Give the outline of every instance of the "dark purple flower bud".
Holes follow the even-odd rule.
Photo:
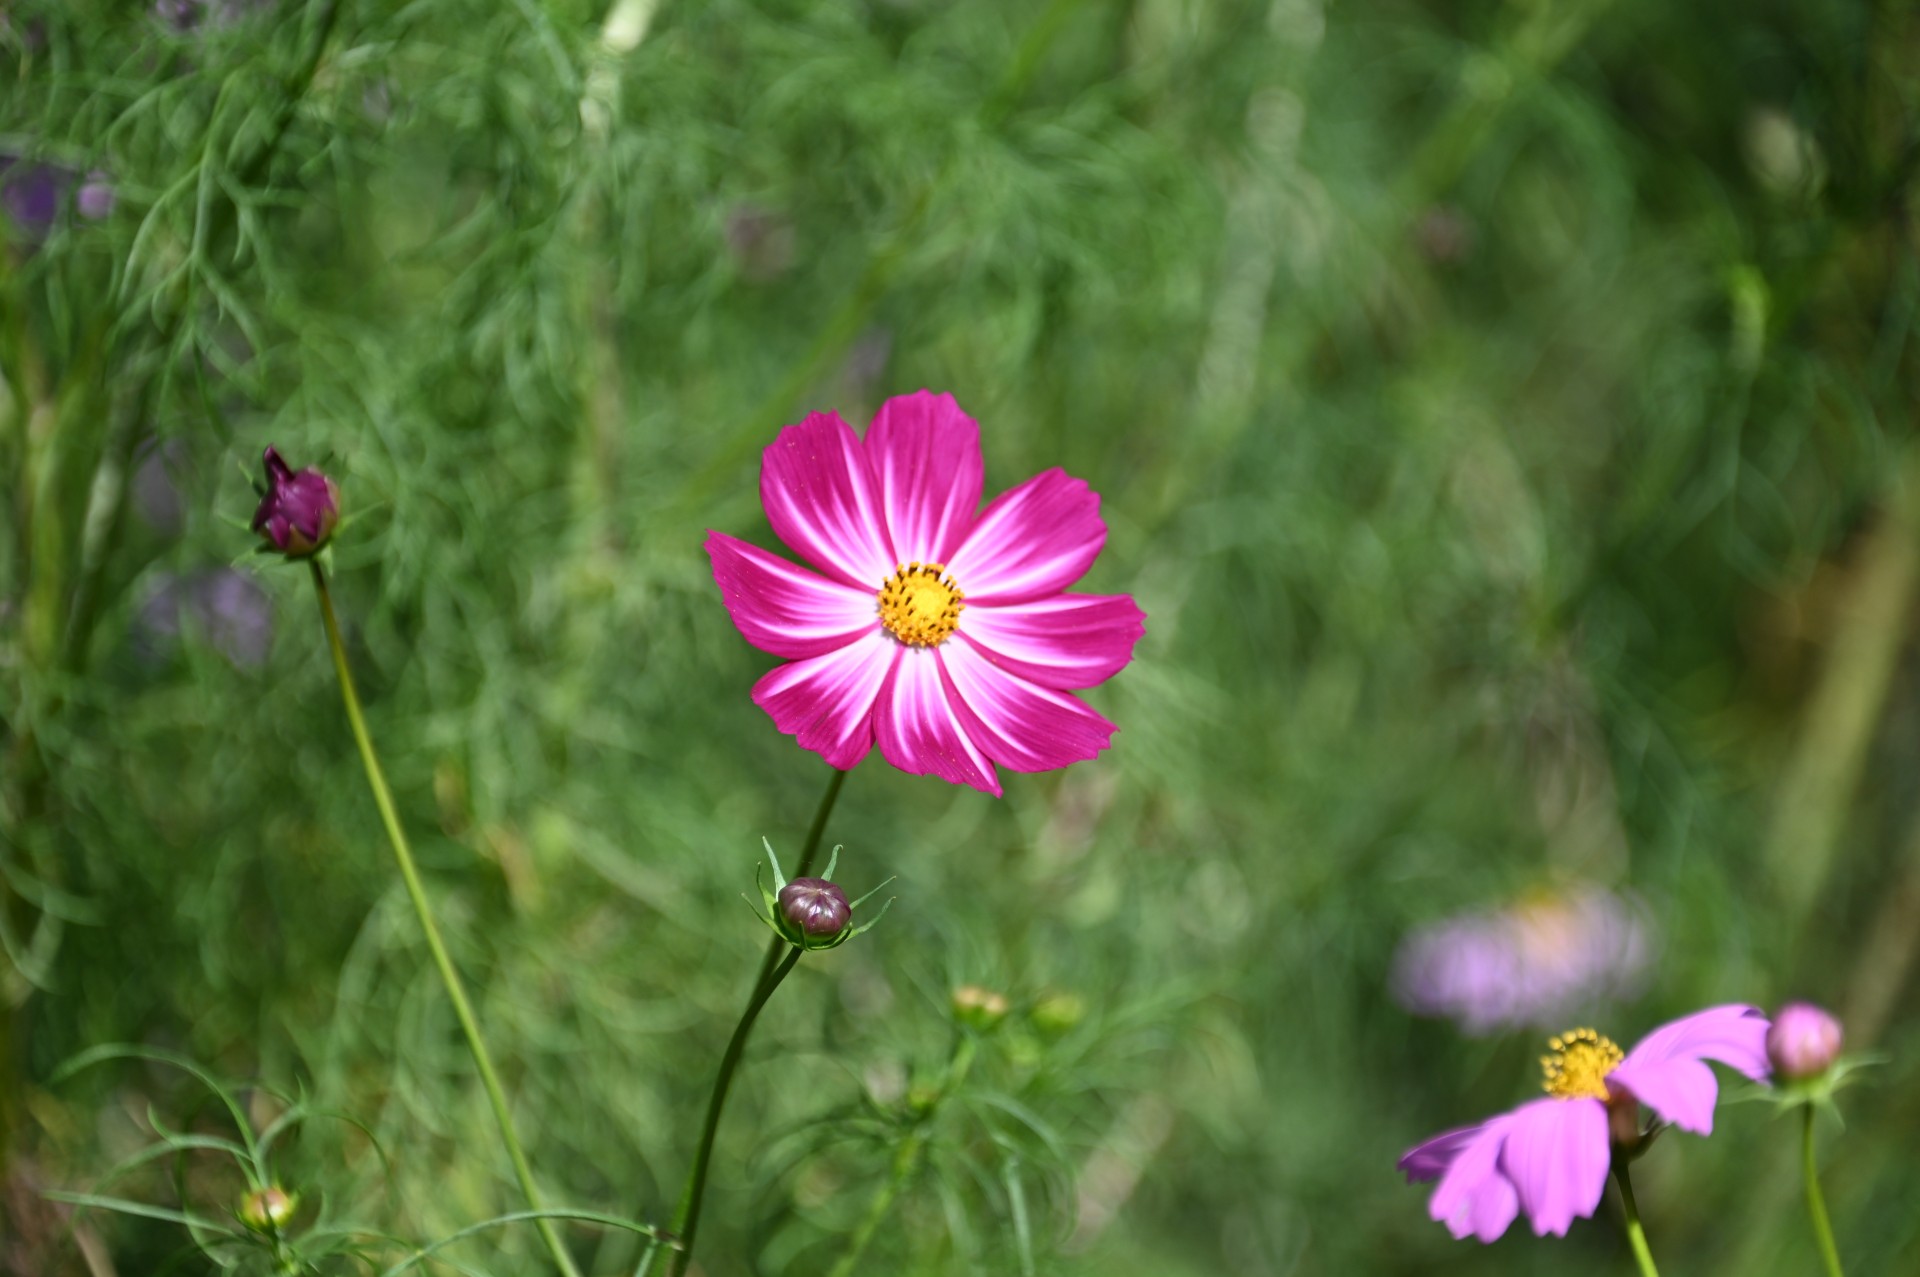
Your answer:
[[[263,454],[268,487],[250,525],[275,549],[291,558],[308,557],[323,547],[331,536],[339,519],[339,492],[334,482],[315,468],[292,471],[273,446],[268,446]]]
[[[1805,1080],[1823,1075],[1833,1064],[1840,1053],[1843,1033],[1839,1021],[1823,1008],[1804,1002],[1793,1002],[1782,1006],[1773,1019],[1766,1036],[1767,1053],[1775,1073],[1789,1080]]]
[[[838,885],[825,879],[803,877],[790,880],[778,893],[778,904],[783,918],[809,940],[825,940],[839,935],[848,925],[851,914],[848,898]]]

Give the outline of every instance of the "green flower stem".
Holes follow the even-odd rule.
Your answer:
[[[716,1076],[694,1161],[671,1232],[679,1238],[681,1246],[669,1264],[669,1277],[679,1277],[689,1262],[703,1203],[704,1192],[721,1114],[731,1083],[760,1010],[798,960],[802,952],[776,936],[770,945],[747,1005],[722,1058]],[[835,769],[817,808],[792,878],[805,876],[816,859],[829,818],[846,779],[847,771]],[[647,1277],[662,1243],[657,1238],[645,1248],[634,1277]]]
[[[545,1210],[527,1158],[515,1132],[510,1108],[461,980],[442,939],[369,734],[351,672],[325,573],[317,561],[309,562],[346,711],[368,777],[368,781],[421,928],[463,1032],[488,1097],[517,1178],[531,1210]],[[565,1249],[551,1218],[541,1218],[536,1225],[559,1271],[567,1277],[579,1277],[578,1269]]]
[[[860,1224],[828,1277],[851,1277],[869,1244],[897,1198],[916,1174],[931,1134],[934,1119],[940,1105],[959,1088],[972,1064],[978,1040],[974,1033],[962,1031],[948,1065],[947,1074],[935,1099],[917,1119],[913,1128],[896,1150],[890,1176],[876,1194]]]
[[[1814,1104],[1803,1104],[1802,1158],[1807,1207],[1828,1277],[1844,1277],[1843,1271],[1823,1195],[1818,1182],[1814,1132],[1816,1111]]]
[[[1658,1277],[1658,1271],[1653,1260],[1642,1226],[1626,1163],[1622,1160],[1616,1160],[1612,1169],[1622,1198],[1625,1231],[1642,1277]]]
[[[760,1011],[798,961],[803,950],[787,945],[787,954],[758,985],[741,1018],[722,1058],[706,1114],[696,1158],[673,1231],[681,1238],[681,1246],[669,1266],[669,1277],[679,1277],[689,1262],[701,1212],[712,1152],[723,1107],[750,1033]]]

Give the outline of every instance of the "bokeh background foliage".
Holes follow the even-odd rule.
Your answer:
[[[305,573],[247,557],[248,471],[266,441],[339,477],[352,518],[331,560],[373,726],[552,1199],[656,1220],[670,1214],[706,1084],[764,939],[740,902],[763,834],[791,856],[826,774],[746,700],[763,659],[732,631],[698,547],[707,526],[769,540],[756,498],[757,449],[811,406],[861,421],[887,393],[949,388],[984,426],[990,492],[1058,463],[1102,492],[1111,541],[1087,588],[1135,592],[1150,618],[1136,664],[1091,699],[1123,728],[1106,757],[987,797],[865,764],[830,829],[850,886],[899,875],[895,910],[871,937],[803,965],[764,1019],[725,1132],[704,1244],[709,1272],[824,1273],[913,1131],[929,1153],[875,1241],[869,1271],[1123,1273],[1622,1272],[1628,1260],[1604,1219],[1559,1242],[1452,1243],[1391,1169],[1404,1145],[1527,1095],[1540,1042],[1412,1019],[1387,994],[1394,945],[1420,922],[1581,881],[1633,891],[1663,939],[1647,993],[1596,1015],[1622,1038],[1710,1000],[1816,996],[1890,1056],[1830,1156],[1828,1193],[1855,1272],[1907,1271],[1919,1244],[1914,959],[1920,936],[1920,695],[1914,658],[1920,467],[1913,440],[1920,17],[1896,3],[1053,0],[1051,4],[537,0],[68,0],[5,6],[0,138],[11,159],[111,181],[111,215],[9,223],[0,333],[0,641],[7,976],[3,1264],[15,1273],[209,1271],[181,1225],[50,1204],[164,1131],[234,1132],[190,1076],[131,1060],[55,1080],[60,1061],[106,1041],[177,1051],[229,1080],[259,1127],[300,1099],[365,1124],[316,1119],[285,1139],[275,1168],[315,1218],[427,1241],[518,1204],[479,1091],[388,861],[336,698]],[[1677,1271],[1804,1273],[1815,1261],[1793,1204],[1789,1128],[1731,1108],[1711,1141],[1672,1138],[1640,1165],[1654,1249]],[[948,989],[968,980],[1006,991],[1016,1013],[931,1118],[916,1107],[949,1058]],[[221,1218],[242,1185],[220,1156],[169,1157],[102,1191]],[[444,1252],[461,1272],[541,1272],[533,1238],[510,1229]],[[596,1273],[632,1260],[629,1236],[585,1227],[569,1233]]]

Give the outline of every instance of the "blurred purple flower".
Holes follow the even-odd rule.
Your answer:
[[[100,170],[92,170],[78,190],[76,200],[78,211],[83,218],[96,221],[105,219],[111,215],[117,204],[117,195],[106,173]]]
[[[1506,1028],[1533,1027],[1561,1020],[1597,999],[1627,999],[1638,992],[1650,958],[1649,928],[1640,909],[1632,902],[1599,889],[1582,888],[1566,894],[1527,901],[1498,911],[1465,914],[1415,930],[1401,945],[1394,962],[1393,989],[1401,1004],[1418,1015],[1453,1018],[1469,1033],[1482,1034]]]
[[[52,162],[28,159],[16,154],[0,153],[0,206],[15,226],[33,240],[42,239],[51,231],[72,196],[83,219],[100,220],[111,214],[115,201],[114,191],[106,174],[97,170],[89,173],[83,184],[74,170]]]
[[[230,25],[272,5],[276,0],[154,0],[152,11],[155,16],[178,32],[185,33],[204,25],[216,27]]]
[[[1454,1237],[1494,1242],[1524,1210],[1536,1235],[1565,1235],[1573,1219],[1591,1216],[1599,1204],[1613,1155],[1614,1134],[1624,1127],[1630,1141],[1638,1138],[1640,1104],[1677,1128],[1704,1136],[1711,1133],[1718,1083],[1706,1060],[1720,1062],[1757,1081],[1767,1080],[1767,1019],[1754,1007],[1729,1004],[1705,1010],[1656,1029],[1629,1052],[1589,1029],[1575,1030],[1550,1040],[1551,1054],[1542,1058],[1547,1095],[1475,1126],[1445,1132],[1409,1150],[1397,1164],[1413,1183],[1440,1180],[1429,1202],[1429,1217],[1446,1225]]]
[[[0,205],[17,228],[35,238],[43,237],[52,227],[74,182],[74,175],[67,169],[44,162],[25,160],[17,156],[0,155]]]
[[[184,628],[200,634],[236,668],[256,669],[265,664],[272,641],[272,609],[267,595],[251,577],[229,566],[181,575],[162,572],[135,617],[135,647],[153,660],[162,658],[176,646]]]
[[[782,213],[748,204],[742,204],[730,210],[725,219],[724,237],[728,250],[745,278],[756,283],[768,282],[786,273],[792,266],[795,258],[796,234],[792,220]]]

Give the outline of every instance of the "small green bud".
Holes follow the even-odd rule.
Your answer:
[[[248,1192],[242,1199],[239,1209],[240,1220],[249,1228],[261,1232],[277,1231],[293,1218],[298,1206],[298,1199],[276,1185]]]
[[[1031,1008],[1029,1019],[1034,1028],[1049,1035],[1063,1035],[1075,1028],[1084,1020],[1087,1010],[1084,1000],[1075,994],[1067,992],[1054,992],[1044,996]]]
[[[1005,1018],[1010,1008],[1006,996],[977,985],[968,984],[954,988],[951,997],[952,1012],[960,1023],[978,1032],[986,1032],[998,1026]]]

